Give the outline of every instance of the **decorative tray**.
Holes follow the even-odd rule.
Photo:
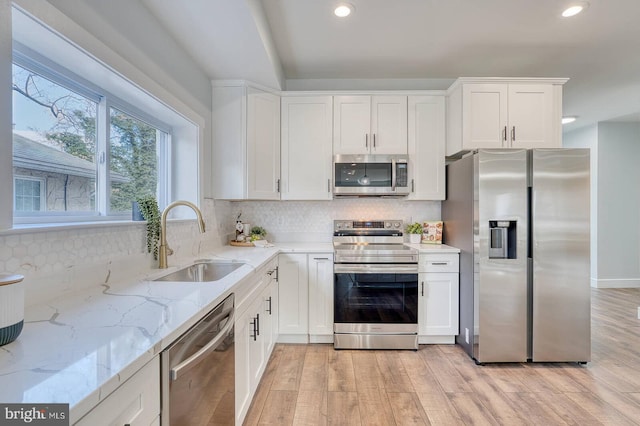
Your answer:
[[[254,247],[254,246],[253,242],[243,242],[233,241],[233,240],[228,243],[232,246],[245,247]]]

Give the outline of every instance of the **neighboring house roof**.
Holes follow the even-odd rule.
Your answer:
[[[13,163],[14,167],[83,177],[90,178],[95,178],[96,174],[96,164],[73,155],[35,141],[15,133],[13,135]],[[112,182],[124,183],[130,180],[121,174],[113,172],[110,174]]]

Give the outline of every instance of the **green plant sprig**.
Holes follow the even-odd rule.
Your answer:
[[[154,196],[149,195],[136,198],[143,217],[147,222],[146,227],[147,232],[146,239],[147,249],[148,253],[153,253],[154,260],[158,260],[158,250],[160,235],[160,224],[161,216],[157,202]]]

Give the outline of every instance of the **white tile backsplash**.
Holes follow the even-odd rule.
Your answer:
[[[91,286],[117,282],[136,275],[147,274],[157,267],[157,263],[146,251],[144,222],[119,225],[72,228],[57,230],[24,230],[19,233],[0,236],[0,272],[18,273],[24,275],[26,305],[40,303],[62,294]],[[268,232],[268,240],[278,242],[331,242],[333,219],[400,219],[406,222],[440,219],[440,202],[423,202],[376,198],[372,199],[344,199],[329,201],[255,201],[237,202],[206,200],[201,207],[206,225],[206,234],[200,234],[195,221],[168,222],[168,242],[175,253],[169,257],[169,265],[176,264],[226,243],[234,234],[235,219],[240,212],[242,221],[264,227]]]
[[[402,219],[406,224],[410,222],[441,219],[441,201],[409,201],[400,199],[374,198],[347,198],[328,201],[253,201],[231,202],[225,222],[220,215],[220,224],[226,223],[225,227],[231,234],[238,213],[242,212],[241,221],[250,223],[254,226],[261,226],[268,231],[267,239],[276,242],[305,242],[309,241],[330,242],[333,229],[333,221],[339,219]]]
[[[25,230],[16,234],[0,235],[0,272],[18,273],[25,276],[25,299],[27,305],[39,303],[66,292],[75,291],[85,287],[120,281],[135,275],[148,273],[158,266],[151,254],[146,253],[146,231],[144,222],[128,223],[121,225],[71,228],[60,230]],[[206,233],[200,234],[195,221],[177,221],[168,223],[167,240],[174,253],[169,259],[169,264],[176,264],[187,258],[196,256],[220,245],[224,239],[216,218],[216,212],[226,218],[229,202],[206,200],[201,207],[206,225]]]

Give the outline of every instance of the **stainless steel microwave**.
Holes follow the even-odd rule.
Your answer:
[[[334,178],[334,196],[404,196],[409,194],[410,190],[408,183],[408,156],[404,155],[336,155],[333,162]]]

